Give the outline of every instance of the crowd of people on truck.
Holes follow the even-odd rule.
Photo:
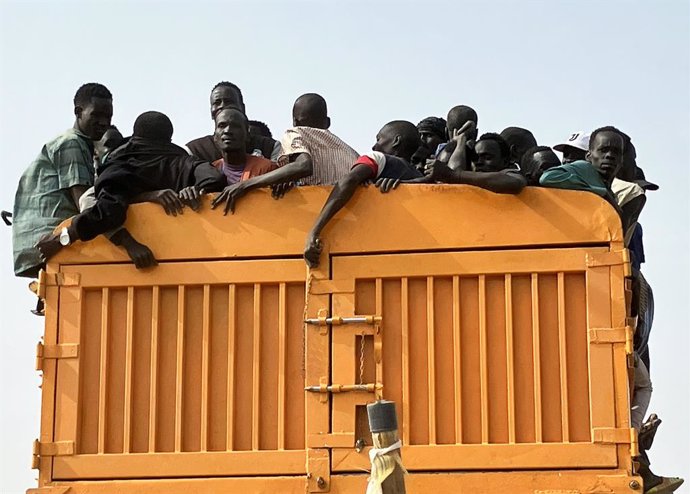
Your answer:
[[[229,82],[220,82],[210,91],[210,110],[215,132],[193,140],[184,147],[172,144],[173,124],[165,114],[153,110],[142,113],[135,121],[129,138],[111,124],[114,98],[102,84],[88,83],[79,88],[74,98],[75,126],[43,146],[41,152],[20,177],[12,213],[14,266],[16,276],[36,278],[52,255],[77,240],[88,241],[102,234],[126,251],[138,269],[156,265],[154,253],[131,235],[124,226],[128,205],[141,202],[159,203],[169,215],[181,214],[184,208],[199,209],[202,194],[217,193],[210,206],[232,214],[243,196],[254,188],[271,187],[273,196],[278,199],[300,185],[334,185],[305,242],[304,258],[309,267],[319,266],[324,227],[352,197],[359,185],[372,182],[385,194],[403,183],[445,183],[477,186],[496,193],[519,194],[527,185],[593,192],[610,203],[620,216],[633,268],[633,314],[638,320],[634,339],[635,383],[631,414],[632,426],[639,431],[640,469],[646,494],[674,492],[684,480],[652,474],[647,453],[661,420],[654,413],[644,422],[652,391],[648,342],[653,316],[653,294],[640,269],[645,261],[641,226],[638,219],[646,201],[646,192],[658,189],[637,165],[635,148],[630,137],[611,125],[588,132],[577,132],[553,147],[541,145],[528,129],[510,126],[499,133],[478,133],[478,112],[466,105],[452,107],[445,118],[431,116],[418,123],[394,119],[381,127],[371,151],[361,154],[329,130],[331,122],[324,97],[310,92],[297,98],[292,109],[293,124],[278,142],[264,122],[249,120],[240,88]],[[54,231],[64,220],[71,218],[70,226]]]

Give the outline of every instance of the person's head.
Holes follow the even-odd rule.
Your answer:
[[[510,167],[510,150],[508,145],[504,139],[498,134],[494,133],[485,133],[475,142],[475,155],[473,159],[472,166],[473,170],[477,172],[496,172]]]
[[[419,134],[415,125],[408,121],[396,120],[385,124],[378,133],[376,137],[376,142],[372,150],[399,157],[409,161],[411,160],[412,156],[419,147],[421,142]]]
[[[124,138],[117,127],[112,124],[109,129],[105,132],[100,140],[94,143],[94,159],[98,162],[106,155],[119,146],[124,140]]]
[[[163,113],[156,111],[147,111],[138,116],[134,123],[133,130],[133,137],[138,137],[161,143],[170,143],[173,135],[173,125],[169,118]]]
[[[215,85],[210,94],[210,107],[212,119],[215,119],[215,115],[222,109],[231,108],[239,108],[244,114],[245,110],[245,106],[242,93],[239,87],[231,82],[222,81]]]
[[[272,134],[269,128],[266,123],[260,121],[254,120],[249,120],[249,132],[254,135],[261,136],[269,138],[272,138]]]
[[[293,126],[311,127],[325,130],[330,127],[330,119],[328,116],[326,100],[321,95],[314,93],[307,93],[297,98],[293,106]]]
[[[567,139],[560,143],[553,146],[554,150],[562,153],[562,162],[565,164],[586,159],[586,155],[589,147],[590,133],[581,131],[579,131],[570,135]]]
[[[430,153],[434,153],[440,144],[448,141],[447,135],[446,122],[443,118],[430,116],[420,121],[417,125],[418,132],[423,145],[428,149]]]
[[[592,132],[589,143],[589,149],[587,153],[586,158],[599,172],[605,182],[610,183],[622,165],[625,148],[625,141],[620,131],[611,125],[597,129]]]
[[[624,151],[622,165],[616,174],[616,177],[624,181],[633,182],[635,179],[637,165],[636,160],[636,150],[631,141],[631,138],[625,133],[621,132],[624,142]]]
[[[535,146],[528,149],[523,155],[520,161],[520,165],[521,171],[528,181],[529,185],[538,185],[540,178],[544,171],[562,164],[557,156],[549,146]]]
[[[501,137],[508,143],[511,155],[511,160],[515,163],[519,163],[522,157],[528,149],[537,146],[537,142],[533,134],[529,130],[518,127],[508,127],[500,133]]]
[[[249,135],[249,123],[245,114],[238,109],[234,108],[230,108],[219,111],[216,115],[215,120],[215,126],[214,139],[219,149],[225,153],[230,152],[245,151]]]
[[[478,117],[476,111],[468,106],[460,105],[452,108],[447,115],[447,129],[449,138],[452,138],[454,131],[461,128],[466,123],[471,120],[475,122],[478,126]],[[469,141],[476,140],[478,133],[477,129],[467,136]]]
[[[88,83],[81,86],[77,91],[74,97],[74,113],[76,117],[76,125],[80,132],[95,141],[99,141],[110,126],[113,113],[112,99],[112,95],[108,89],[101,84],[95,83]]]

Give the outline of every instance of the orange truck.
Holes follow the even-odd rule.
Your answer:
[[[29,494],[365,493],[371,441],[365,406],[380,398],[396,402],[408,493],[610,494],[643,492],[633,459],[637,454],[637,436],[630,423],[630,362],[634,321],[630,319],[629,262],[618,217],[608,203],[589,193],[530,188],[516,196],[494,194],[471,186],[423,185],[401,187],[388,195],[364,188],[324,231],[324,251],[319,269],[309,270],[302,259],[305,238],[330,189],[326,187],[299,187],[277,203],[264,189],[245,196],[233,216],[210,210],[208,198],[200,211],[172,218],[151,203],[131,207],[126,226],[135,237],[152,248],[160,265],[138,272],[122,252],[102,238],[74,245],[54,257],[40,277],[39,292],[46,302],[45,335],[38,348],[37,366],[43,373],[41,431],[33,452],[39,483]]]

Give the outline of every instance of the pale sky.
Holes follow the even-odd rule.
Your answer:
[[[512,125],[531,128],[540,144],[553,145],[575,132],[613,124],[633,137],[640,165],[661,190],[650,193],[641,220],[644,227],[647,262],[642,268],[655,293],[656,312],[650,344],[654,392],[650,409],[664,419],[651,453],[655,473],[690,478],[690,327],[689,308],[690,80],[690,8],[687,1],[561,1],[331,2],[303,1],[277,2],[41,2],[0,0],[0,153],[6,178],[0,182],[0,208],[11,210],[18,178],[46,142],[73,125],[72,97],[82,82],[102,82],[114,93],[114,124],[128,134],[138,113],[149,110],[165,111],[175,124],[175,141],[181,144],[212,131],[207,98],[213,84],[230,79],[242,88],[249,117],[267,122],[276,136],[290,125],[293,99],[305,92],[320,92],[328,101],[333,131],[360,152],[370,147],[380,126],[394,118],[417,122],[428,115],[443,116],[455,104],[468,104],[478,111],[480,132],[497,131]],[[0,225],[1,324],[0,339],[0,493],[21,493],[35,485],[36,472],[30,470],[32,440],[38,436],[40,397],[38,373],[34,371],[35,345],[41,336],[43,320],[28,313],[36,301],[26,288],[27,280],[13,278],[10,229]]]

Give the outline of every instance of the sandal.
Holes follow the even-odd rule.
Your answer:
[[[662,477],[662,482],[659,484],[645,491],[645,494],[669,494],[673,492],[680,487],[683,483],[685,479],[674,477]]]
[[[656,414],[651,414],[640,429],[638,436],[638,443],[641,451],[646,451],[651,449],[657,430],[662,421]]]

